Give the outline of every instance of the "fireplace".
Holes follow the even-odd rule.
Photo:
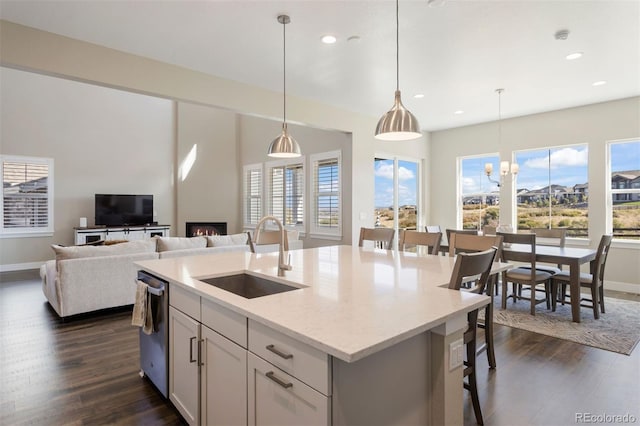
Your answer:
[[[202,236],[213,235],[227,235],[227,222],[186,222],[186,237]]]

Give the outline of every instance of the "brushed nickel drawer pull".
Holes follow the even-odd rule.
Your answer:
[[[194,336],[189,339],[190,343],[189,358],[190,363],[198,362],[197,361],[197,359],[193,359],[193,344],[194,340],[198,337]]]
[[[270,371],[266,373],[267,377],[281,386],[286,389],[287,389],[293,386],[293,384],[289,382],[287,383],[276,377],[273,371]]]
[[[293,358],[293,354],[289,354],[279,351],[281,350],[276,349],[274,345],[272,344],[269,345],[265,348],[270,351],[284,359],[289,359]]]

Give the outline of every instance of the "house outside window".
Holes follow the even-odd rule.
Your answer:
[[[485,226],[492,226],[497,228],[500,222],[499,209],[500,198],[498,184],[489,180],[485,172],[485,164],[489,163],[493,165],[493,170],[499,170],[500,160],[498,154],[490,155],[459,158],[460,170],[458,212],[458,216],[462,221],[462,228],[481,230]]]
[[[280,220],[284,226],[293,227],[304,233],[304,195],[305,189],[304,166],[304,157],[293,160],[286,160],[275,162],[266,163],[267,177],[268,180],[267,189],[269,204],[268,208],[269,214],[274,216]]]
[[[263,169],[262,164],[256,164],[252,165],[247,165],[243,167],[243,221],[245,227],[255,227],[262,216],[263,184]]]
[[[54,229],[53,222],[53,159],[4,155],[0,156],[3,181],[2,197],[3,201],[1,206],[2,224],[0,228],[0,236],[7,237],[36,236],[52,234]]]
[[[517,178],[516,200],[517,206],[517,229],[522,230],[536,228],[566,228],[568,237],[586,238],[589,234],[588,225],[588,145],[576,145],[515,152],[515,159],[520,168]]]
[[[631,140],[633,141],[614,142],[608,143],[609,153],[609,159],[610,193],[608,206],[608,214],[609,220],[607,232],[611,232],[615,239],[632,240],[640,241],[640,140]]]
[[[311,168],[311,206],[310,211],[311,223],[310,230],[313,235],[320,238],[327,237],[335,237],[340,238],[342,234],[342,220],[341,211],[342,207],[341,188],[342,184],[341,169],[341,151],[333,151],[310,156]]]

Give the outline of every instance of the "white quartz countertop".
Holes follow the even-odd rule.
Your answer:
[[[235,252],[135,262],[139,267],[171,282],[194,291],[204,298],[211,300],[347,362],[352,362],[444,323],[448,320],[489,303],[489,297],[446,289],[454,263],[454,258],[439,256],[419,256],[405,252],[367,249],[349,246],[331,246],[290,252],[293,269],[286,272],[285,277],[277,277],[277,253],[254,254],[242,252]],[[247,299],[203,282],[198,279],[237,274],[247,273],[298,287],[296,290],[252,299]]]

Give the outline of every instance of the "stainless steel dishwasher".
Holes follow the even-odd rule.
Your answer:
[[[144,333],[141,327],[139,333],[140,357],[140,377],[147,376],[164,397],[168,398],[168,321],[169,287],[168,282],[156,277],[145,271],[138,271],[137,279],[148,285],[148,296],[156,299],[151,303],[154,322],[154,327],[155,331],[151,334]]]

